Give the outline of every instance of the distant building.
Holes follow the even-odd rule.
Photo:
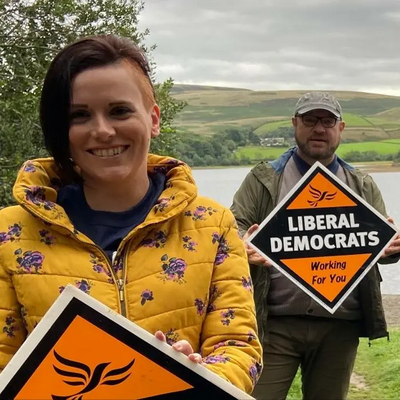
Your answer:
[[[261,145],[267,147],[280,147],[285,145],[285,138],[277,137],[272,137],[270,138],[262,138],[260,141]]]

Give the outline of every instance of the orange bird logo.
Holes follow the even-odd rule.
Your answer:
[[[322,192],[319,190],[315,188],[310,185],[309,187],[309,191],[311,195],[313,198],[313,200],[308,200],[308,203],[313,207],[317,207],[318,203],[324,200],[333,200],[338,192],[330,193],[329,194],[327,190]]]

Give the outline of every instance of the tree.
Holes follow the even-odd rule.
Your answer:
[[[212,166],[216,165],[216,160],[210,155],[206,155],[204,158],[205,164],[208,166]]]
[[[249,134],[248,139],[249,143],[254,145],[259,146],[260,144],[260,138],[254,131],[250,131]]]
[[[194,166],[206,166],[206,162],[204,158],[199,156],[198,154],[194,154],[192,161]]]
[[[394,165],[398,165],[400,162],[400,151],[398,152],[392,156],[393,162]]]
[[[272,131],[267,132],[263,134],[262,135],[263,138],[268,138],[279,137],[291,139],[294,138],[294,128],[291,126],[287,126],[282,127],[279,127],[276,129]]]
[[[232,160],[227,156],[220,156],[222,157],[218,158],[218,165],[224,166],[228,166],[232,165]]]
[[[236,143],[232,140],[226,140],[224,143],[224,144],[229,151],[232,152],[236,150],[237,148],[237,147]]]
[[[236,129],[229,129],[226,131],[225,138],[226,139],[231,140],[235,142],[238,146],[245,146],[246,144],[247,139],[247,135],[243,132]]]
[[[56,53],[63,47],[81,37],[97,34],[110,33],[131,38],[147,52],[154,70],[155,64],[151,58],[151,52],[156,46],[148,48],[143,43],[150,31],[139,32],[137,28],[138,17],[144,6],[143,1],[137,0],[0,0],[0,129],[0,208],[10,203],[10,197],[2,194],[7,191],[15,177],[15,171],[23,160],[47,154],[44,150],[38,120],[38,103],[42,82],[49,64]],[[175,115],[186,105],[171,98],[170,93],[173,83],[172,79],[156,85],[157,99],[161,109],[161,135],[152,145],[151,150],[158,153],[175,155],[178,138],[173,123]]]
[[[174,125],[174,119],[179,112],[185,107],[186,103],[177,100],[170,96],[173,85],[173,79],[169,79],[163,83],[155,85],[156,93],[156,99],[161,111],[161,118],[160,135],[151,141],[151,152],[158,154],[168,155],[176,157],[178,156],[178,146],[181,141]]]

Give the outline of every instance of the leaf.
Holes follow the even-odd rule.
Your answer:
[[[168,255],[166,254],[164,254],[161,259],[162,262],[163,260],[163,262],[168,260]]]

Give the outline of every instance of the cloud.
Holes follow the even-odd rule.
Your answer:
[[[157,67],[157,78],[161,81],[171,76],[176,82],[232,86],[261,90],[302,89],[361,90],[400,95],[400,56],[396,39],[400,36],[400,2],[396,0],[387,0],[380,2],[373,0],[239,0],[235,3],[230,0],[148,0],[140,18],[140,29],[149,28],[151,32],[146,43],[158,45],[153,54]]]

